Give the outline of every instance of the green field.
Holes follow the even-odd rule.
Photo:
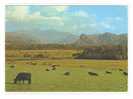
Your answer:
[[[100,92],[108,92],[117,91],[115,92],[123,91],[127,91],[127,76],[123,75],[123,71],[124,71],[127,71],[127,60],[91,60],[79,59],[81,60],[73,59],[71,56],[72,53],[75,53],[75,51],[63,51],[65,52],[60,51],[54,52],[54,53],[50,55],[49,55],[51,58],[45,59],[31,60],[33,59],[24,59],[23,54],[26,53],[34,55],[34,53],[44,53],[43,51],[13,51],[7,51],[6,54],[6,66],[5,70],[6,76],[5,87],[6,91],[35,91],[54,92],[59,91],[64,92],[68,91],[75,92]],[[17,74],[17,73],[21,72],[31,72],[32,76],[32,82],[30,85],[25,83],[26,84],[15,84],[14,85],[13,80]],[[58,65],[56,70],[53,70],[47,71],[44,69],[47,69],[49,65],[53,65],[52,64]],[[98,73],[98,76],[93,76],[88,74],[89,71]],[[64,75],[64,71],[65,72],[68,71],[71,73],[68,76]],[[113,74],[108,74],[104,72],[106,71],[111,71],[112,73]],[[52,55],[57,57],[55,59],[52,59]],[[48,51],[45,53],[49,54],[52,52]],[[11,67],[12,65],[16,66],[12,69]],[[35,65],[31,64],[31,62],[37,64]],[[60,57],[60,59],[56,59],[58,57]],[[118,69],[124,69],[121,71]],[[61,59],[61,57],[66,57],[64,58]],[[66,58],[70,57],[69,58],[69,59]],[[58,53],[63,53],[61,54]]]

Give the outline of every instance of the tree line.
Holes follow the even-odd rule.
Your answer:
[[[82,51],[79,53],[77,53],[73,54],[73,57],[77,59],[118,59],[122,60],[123,59],[127,59],[128,58],[127,53],[127,46],[125,45],[107,45],[105,46],[93,46],[86,48]]]
[[[81,50],[80,53],[76,53],[72,55],[74,57],[72,58],[79,59],[127,59],[127,45],[103,45],[87,46],[80,46],[80,47],[75,45],[69,44],[34,44],[30,45],[22,44],[24,45],[17,44],[19,45],[6,45],[6,49],[9,50],[56,50],[54,49],[58,50],[56,49],[71,50]]]

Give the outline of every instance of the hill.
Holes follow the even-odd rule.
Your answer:
[[[17,49],[15,48],[24,49],[34,49],[34,48],[38,49],[42,49],[47,48],[47,49],[52,48],[66,48],[64,49],[73,48],[82,48],[92,46],[112,45],[122,45],[126,46],[127,44],[127,34],[119,34],[119,35],[111,33],[95,34],[88,35],[82,34],[79,36],[69,33],[65,32],[61,32],[50,30],[46,31],[38,31],[22,32],[6,32],[6,47],[9,49]]]
[[[73,43],[75,44],[73,45],[80,46],[89,46],[104,45],[126,45],[127,43],[127,34],[121,34],[117,35],[117,34],[110,33],[106,32],[108,33],[98,34],[86,35],[84,34],[80,35],[79,39]]]

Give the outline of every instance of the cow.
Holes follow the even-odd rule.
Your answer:
[[[88,72],[88,74],[94,76],[98,76],[98,74],[94,72]]]
[[[15,68],[15,65],[11,65],[10,68]]]
[[[123,71],[123,69],[119,68],[119,71]]]
[[[29,85],[30,83],[31,85],[31,73],[21,72],[20,73],[19,72],[14,80],[14,84],[17,84],[18,80],[20,83],[22,80],[24,85],[24,81],[27,80]]]
[[[45,69],[47,71],[51,71],[49,69]]]
[[[127,72],[123,72],[123,73],[126,77],[128,74]]]
[[[64,75],[68,76],[69,74],[70,76],[70,72],[65,72]]]
[[[110,74],[111,74],[113,73],[109,71],[105,71],[105,73]]]

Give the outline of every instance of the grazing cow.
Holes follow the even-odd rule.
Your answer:
[[[68,76],[69,74],[70,76],[70,72],[65,72],[64,75]]]
[[[105,73],[110,74],[111,74],[113,73],[109,71],[105,71]]]
[[[10,68],[14,68],[16,66],[12,65],[11,64]]]
[[[46,69],[46,71],[51,71],[48,69]]]
[[[119,71],[123,71],[123,69],[119,68]]]
[[[127,72],[123,72],[123,73],[126,77],[128,74]]]
[[[88,72],[88,74],[94,76],[98,76],[98,74],[94,72]]]
[[[22,80],[24,85],[24,81],[27,80],[29,85],[30,83],[31,85],[31,73],[21,72],[20,73],[19,72],[14,80],[14,83],[17,84],[18,80],[20,83]]]

